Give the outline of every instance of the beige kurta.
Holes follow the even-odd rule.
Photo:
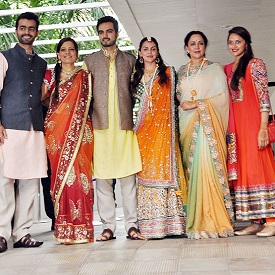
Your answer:
[[[117,85],[115,63],[115,59],[109,62],[109,73],[108,114],[109,128],[104,130],[94,130],[94,178],[104,179],[123,178],[141,171],[142,166],[141,162],[140,153],[135,133],[131,130],[120,130],[120,120],[118,106]]]
[[[39,131],[34,131],[33,129],[30,131],[7,129],[6,130],[8,138],[4,140],[4,144],[0,146],[0,158],[2,169],[2,175],[8,178],[19,179],[27,179],[47,177],[47,163],[46,150],[44,136],[43,132]]]

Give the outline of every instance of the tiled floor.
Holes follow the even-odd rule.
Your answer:
[[[43,274],[51,275],[60,274],[72,275],[79,274],[85,274],[98,275],[109,274],[113,275],[134,274],[142,275],[146,274],[163,275],[179,274],[184,275],[211,275],[219,274],[223,275],[252,274],[250,275],[275,274],[275,237],[265,238],[259,238],[255,236],[234,237],[226,239],[192,240],[184,239],[171,239],[144,241],[135,241],[126,239],[123,222],[122,209],[117,208],[118,226],[116,234],[117,239],[112,241],[73,245],[60,245],[52,240],[52,234],[49,221],[34,224],[31,231],[34,237],[45,242],[40,248],[27,248],[13,249],[10,241],[8,251],[0,255],[0,274],[6,275],[21,274],[32,274],[36,275]],[[98,224],[95,228],[95,236],[99,235],[102,227]],[[94,219],[99,220],[96,213]]]

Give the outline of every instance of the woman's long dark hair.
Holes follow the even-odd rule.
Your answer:
[[[168,77],[166,73],[167,66],[165,65],[163,60],[159,52],[159,48],[157,40],[153,37],[147,38],[149,37],[144,37],[140,42],[138,51],[141,51],[142,46],[144,42],[149,40],[150,39],[155,44],[158,51],[158,55],[157,57],[159,60],[158,64],[159,74],[160,80],[159,81],[161,85],[163,84],[167,84],[168,80]],[[138,53],[138,55],[135,66],[135,72],[131,83],[132,91],[134,92],[140,81],[144,73],[144,63],[141,63],[140,60],[140,56]]]
[[[59,95],[58,88],[59,90],[60,76],[62,68],[62,64],[59,61],[57,56],[57,61],[55,67],[54,66],[55,82],[55,88],[53,96],[53,98],[58,98]],[[56,49],[56,53],[59,53],[61,48],[64,43],[69,41],[73,43],[77,54],[78,56],[78,46],[74,39],[73,39],[69,37],[64,37],[66,38],[62,38],[57,45]]]
[[[239,85],[239,80],[243,77],[245,77],[246,68],[247,68],[249,62],[254,56],[253,51],[251,45],[252,42],[250,33],[243,27],[239,26],[232,28],[229,32],[227,40],[228,42],[230,34],[236,34],[243,38],[244,39],[246,43],[246,47],[243,56],[240,58],[239,63],[235,71],[231,80],[230,86],[233,90],[237,90]]]

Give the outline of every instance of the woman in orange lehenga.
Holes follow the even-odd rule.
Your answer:
[[[177,132],[175,118],[176,118],[174,96],[175,98],[175,74],[174,69],[165,65],[160,55],[157,41],[152,37],[145,37],[140,41],[139,54],[136,63],[136,71],[134,75],[132,84],[134,92],[134,96],[138,102],[138,108],[137,117],[134,130],[136,131],[142,160],[142,171],[138,173],[138,226],[142,236],[148,239],[157,239],[175,235],[183,235],[185,228],[185,214],[183,208],[183,203],[186,203],[186,197],[185,184],[180,156]]]
[[[275,164],[272,149],[269,143],[268,132],[268,118],[270,110],[270,101],[268,93],[268,84],[266,67],[263,61],[257,58],[253,58],[253,52],[251,46],[251,38],[249,33],[244,27],[235,27],[229,31],[228,40],[228,47],[230,52],[235,58],[234,62],[225,66],[225,71],[227,75],[230,92],[232,99],[232,106],[230,118],[230,124],[235,123],[235,134],[231,133],[229,141],[232,145],[236,140],[236,150],[237,154],[232,158],[237,166],[237,177],[233,182],[235,194],[236,208],[236,219],[245,221],[249,220],[253,223],[246,228],[235,232],[236,235],[249,235],[253,234],[264,237],[275,235]],[[265,227],[263,221],[264,217],[266,221]]]
[[[51,180],[51,191],[55,212],[55,231],[54,236],[57,241],[67,244],[78,243],[93,242],[94,236],[92,208],[93,200],[93,192],[91,170],[93,147],[92,125],[88,114],[90,106],[91,96],[91,86],[89,73],[83,70],[75,68],[74,63],[77,59],[78,49],[76,42],[70,38],[62,38],[57,46],[57,55],[59,61],[54,70],[47,70],[45,77],[45,83],[51,95],[49,108],[45,122],[45,129],[47,149],[52,171]]]

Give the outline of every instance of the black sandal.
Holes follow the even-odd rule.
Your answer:
[[[100,238],[99,236],[96,240],[97,242],[104,241],[108,241],[114,239],[115,239],[117,238],[113,236],[113,232],[110,229],[106,228],[108,229],[104,229],[100,236]],[[103,237],[104,239],[101,238]]]
[[[23,247],[25,248],[34,247],[38,247],[42,245],[44,243],[40,241],[36,241],[35,239],[31,238],[31,236],[32,235],[28,234],[24,236],[20,239],[20,240],[13,244],[14,249],[15,248],[19,248]]]
[[[7,249],[7,242],[5,238],[1,236],[0,237],[0,253],[5,252]]]

